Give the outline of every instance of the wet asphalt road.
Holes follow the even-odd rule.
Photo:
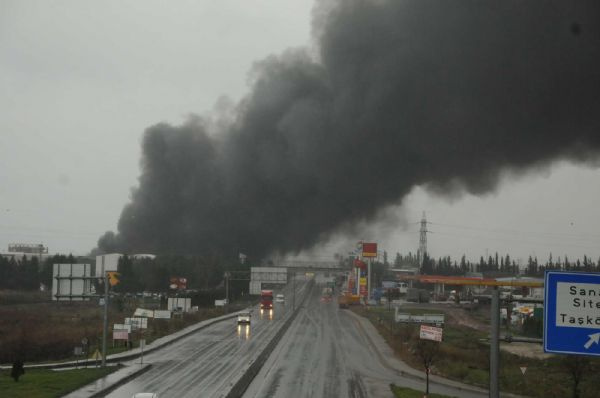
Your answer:
[[[246,392],[245,398],[266,397],[392,397],[388,384],[393,383],[424,391],[424,382],[416,377],[400,373],[403,365],[376,348],[376,344],[383,342],[375,329],[346,310],[339,310],[335,301],[321,302],[318,288],[313,293],[286,334]],[[473,392],[437,384],[433,381],[430,385],[430,392],[440,393],[460,397],[488,397],[487,393]]]
[[[271,339],[284,321],[285,317],[291,313],[291,292],[288,287],[288,304],[275,303],[272,318],[266,313],[261,317],[258,305],[253,309],[251,325],[247,327],[243,325],[238,327],[236,319],[219,322],[169,346],[145,356],[143,361],[154,364],[150,370],[112,392],[106,397],[115,398],[128,398],[138,392],[156,392],[161,397],[224,397],[231,387],[243,373],[248,365]],[[301,283],[297,288],[300,293],[304,287]]]
[[[320,288],[315,288],[300,310],[297,317],[245,393],[245,397],[392,397],[388,384],[392,383],[424,391],[424,380],[406,373],[407,366],[394,358],[389,348],[371,324],[346,310],[338,310],[336,301],[326,302],[321,301]],[[156,392],[161,397],[223,397],[272,338],[291,311],[291,295],[286,293],[287,304],[276,303],[272,320],[268,316],[258,317],[258,306],[254,309],[251,327],[238,327],[235,320],[220,322],[205,329],[170,346],[146,356],[144,361],[153,363],[152,369],[112,392],[109,398],[128,398],[137,392]],[[463,398],[488,397],[487,393],[446,386],[431,381],[429,391]],[[299,285],[298,290],[304,290],[305,285]]]

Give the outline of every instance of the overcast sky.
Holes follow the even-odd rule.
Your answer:
[[[190,113],[209,113],[221,95],[237,100],[246,93],[248,72],[254,62],[290,47],[311,46],[310,23],[312,0],[285,1],[259,0],[181,1],[175,7],[171,2],[145,1],[0,1],[0,250],[5,252],[9,243],[44,243],[52,252],[84,254],[96,245],[98,237],[107,230],[115,230],[118,218],[139,175],[140,139],[145,128],[162,121],[180,125]],[[452,199],[438,198],[417,187],[395,211],[399,216],[390,226],[372,228],[361,238],[377,240],[388,253],[416,251],[421,211],[427,211],[429,252],[434,256],[466,254],[471,259],[498,251],[525,260],[531,254],[545,261],[551,251],[555,259],[566,254],[571,258],[591,255],[595,261],[600,257],[600,228],[598,204],[600,196],[600,170],[559,163],[549,169],[520,176],[507,176],[495,193],[480,197],[465,195]]]

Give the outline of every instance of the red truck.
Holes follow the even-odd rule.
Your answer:
[[[273,309],[273,291],[271,290],[262,290],[261,293],[260,309],[263,310],[269,310]]]

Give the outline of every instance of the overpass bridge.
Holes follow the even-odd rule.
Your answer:
[[[296,260],[291,260],[289,261],[282,261],[277,263],[276,267],[284,267],[288,269],[288,272],[340,272],[349,271],[349,268],[341,267],[338,262],[334,261],[318,261]]]

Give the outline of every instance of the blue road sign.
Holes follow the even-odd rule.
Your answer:
[[[600,273],[589,273],[546,271],[545,276],[544,334],[544,351],[550,353],[574,354],[600,356]]]

